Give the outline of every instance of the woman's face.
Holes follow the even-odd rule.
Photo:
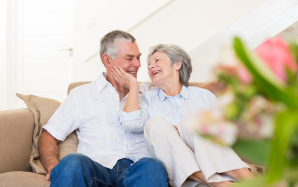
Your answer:
[[[153,54],[149,60],[148,65],[148,74],[153,84],[158,87],[158,85],[169,82],[170,81],[177,81],[177,79],[179,83],[179,71],[176,70],[176,67],[178,63],[174,64],[172,68],[171,65],[171,61],[170,59],[165,53],[161,52],[157,52]],[[178,75],[178,80],[177,78]]]

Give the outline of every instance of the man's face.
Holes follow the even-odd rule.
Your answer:
[[[112,59],[113,65],[115,65],[119,66],[126,72],[137,78],[137,74],[138,70],[141,65],[140,62],[140,58],[141,54],[137,45],[135,41],[134,43],[127,42],[123,41],[125,42],[118,42],[118,53],[115,59]]]

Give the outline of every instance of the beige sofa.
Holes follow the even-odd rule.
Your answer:
[[[50,182],[46,181],[44,175],[33,173],[31,167],[29,163],[29,159],[31,152],[33,142],[32,137],[34,126],[34,121],[32,113],[27,109],[16,109],[12,110],[0,111],[0,187],[46,187],[50,186]],[[90,82],[77,82],[69,85],[68,92],[75,87],[81,85],[85,84]],[[190,83],[198,87],[199,83]],[[200,185],[201,187],[206,186],[204,185]],[[253,172],[256,172],[255,168]]]

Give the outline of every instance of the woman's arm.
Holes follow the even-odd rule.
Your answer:
[[[123,111],[128,113],[133,112],[139,110],[139,84],[136,78],[129,74],[124,71],[121,67],[117,66],[113,66],[112,71],[111,71],[113,74],[115,79],[120,85],[129,89],[129,91],[126,103],[123,109]]]

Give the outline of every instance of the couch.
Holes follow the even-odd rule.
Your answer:
[[[45,176],[40,174],[33,173],[29,161],[30,156],[33,142],[32,137],[35,124],[33,114],[27,109],[15,109],[13,110],[0,111],[0,187],[46,187],[50,186],[50,182],[45,180]],[[75,87],[85,84],[90,82],[77,82],[69,85],[68,92]],[[191,85],[198,86],[201,84],[199,83],[191,83]],[[253,168],[255,173],[258,171]],[[256,168],[261,171],[262,168]],[[202,187],[206,185],[197,185]]]

